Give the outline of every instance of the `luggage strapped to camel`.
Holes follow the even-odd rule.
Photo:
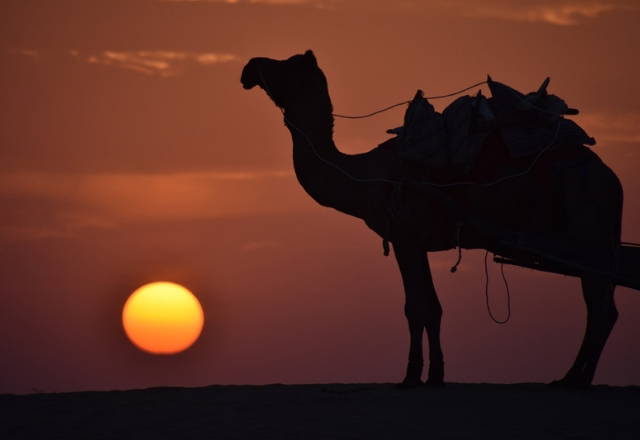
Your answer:
[[[421,164],[432,169],[449,170],[466,175],[472,170],[486,138],[493,131],[500,130],[511,157],[520,157],[554,149],[566,144],[595,145],[595,140],[573,121],[562,116],[578,114],[577,110],[569,108],[562,98],[547,93],[548,77],[538,91],[525,95],[510,87],[488,77],[487,81],[492,97],[486,98],[480,90],[475,96],[463,96],[455,100],[440,113],[436,112],[421,90],[417,91],[405,114],[403,126],[387,131],[397,135],[396,146],[400,155],[407,161]]]
[[[537,92],[525,95],[506,85],[488,78],[487,82],[492,96],[488,99],[480,91],[474,96],[464,96],[455,100],[439,114],[419,89],[405,113],[404,126],[387,131],[397,135],[395,145],[400,156],[406,161],[431,169],[450,172],[461,177],[472,171],[487,136],[499,129],[511,158],[533,156],[532,165],[542,153],[568,145],[595,145],[595,139],[590,137],[579,125],[563,116],[579,114],[577,110],[568,107],[564,100],[546,91],[549,81],[548,77]],[[640,279],[636,276],[640,262],[640,245],[633,243],[619,243],[613,246],[602,246],[595,250],[592,244],[586,245],[570,240],[547,239],[506,228],[467,210],[460,201],[442,191],[442,187],[472,184],[464,181],[440,184],[408,179],[403,181],[404,186],[430,194],[459,219],[458,225],[467,225],[480,232],[497,238],[502,247],[517,258],[495,255],[493,261],[544,271],[576,276],[587,273],[608,278],[617,284],[640,290]],[[387,231],[383,240],[384,254],[389,255],[389,233],[395,210],[390,209]],[[488,186],[522,174],[503,176],[492,182],[481,185]],[[455,244],[460,253],[461,245],[459,238]],[[456,236],[461,226],[456,226]],[[452,272],[460,262],[460,256]]]

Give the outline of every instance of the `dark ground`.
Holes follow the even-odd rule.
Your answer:
[[[640,439],[640,387],[595,386],[590,391],[575,391],[552,388],[542,384],[451,384],[444,388],[399,390],[390,384],[275,385],[261,386],[214,386],[199,388],[153,388],[144,390],[18,395],[0,395],[0,439],[40,438],[127,439],[201,438],[274,439],[363,439],[367,438],[422,439],[498,438],[527,439]]]

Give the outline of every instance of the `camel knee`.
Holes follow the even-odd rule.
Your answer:
[[[410,327],[423,327],[427,319],[425,309],[414,303],[406,303],[404,309],[404,314],[408,322]]]
[[[405,304],[404,311],[405,316],[409,322],[421,322],[424,326],[428,323],[438,323],[441,321],[442,313],[442,308],[439,301],[432,302],[422,299],[418,300],[407,300]]]

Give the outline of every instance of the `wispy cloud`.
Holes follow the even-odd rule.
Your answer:
[[[592,113],[588,114],[580,114],[578,123],[591,135],[595,137],[599,145],[603,145],[609,143],[640,143],[640,113],[609,114],[601,113]]]
[[[239,58],[232,54],[208,52],[200,53],[161,50],[151,51],[117,51],[107,50],[98,55],[91,55],[86,58],[86,62],[114,66],[139,72],[150,75],[156,74],[166,77],[175,75],[185,69],[187,63],[196,63],[202,65],[213,65],[237,61]],[[76,56],[81,56],[76,52]]]
[[[493,2],[476,2],[464,5],[464,14],[474,18],[492,18],[518,22],[541,23],[563,26],[577,25],[586,19],[593,19],[605,13],[620,9],[630,9],[624,5],[617,5],[611,2],[582,2],[578,1],[568,2],[559,2],[544,4],[526,4],[529,2]],[[462,6],[458,2],[457,6]]]
[[[0,217],[0,232],[2,236],[22,239],[72,235],[85,228],[111,228],[134,222],[199,219],[228,216],[266,214],[300,209],[306,198],[296,183],[292,171],[270,171],[179,173],[163,174],[84,174],[16,173],[0,175],[0,201],[4,207]]]
[[[188,69],[190,65],[213,66],[233,62],[241,61],[239,57],[230,53],[208,52],[194,52],[163,50],[149,50],[127,51],[104,50],[100,53],[82,53],[76,49],[70,49],[65,52],[49,52],[26,48],[12,49],[6,52],[14,56],[24,57],[37,61],[61,57],[69,57],[92,64],[98,64],[126,69],[149,75],[158,75],[164,77],[174,76]]]
[[[38,60],[42,58],[42,54],[40,51],[32,49],[23,48],[21,49],[12,49],[7,52],[10,53],[10,54],[28,58],[34,60]]]
[[[235,4],[242,3],[247,3],[256,4],[260,3],[267,4],[295,4],[310,3],[314,0],[157,0],[164,2],[198,2],[221,3]]]
[[[80,231],[88,229],[109,229],[117,227],[117,224],[94,217],[85,213],[68,210],[46,211],[47,212],[39,211],[37,216],[32,212],[27,212],[23,210],[10,215],[5,215],[0,221],[0,238],[4,239],[24,241],[28,241],[52,238],[62,238],[71,237],[75,235]]]
[[[335,4],[345,0],[156,0],[162,2],[187,3],[215,3],[236,4],[273,5],[277,6],[292,5],[308,5],[320,9],[332,8]]]

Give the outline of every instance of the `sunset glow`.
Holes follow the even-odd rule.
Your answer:
[[[124,329],[128,337],[138,348],[153,354],[175,354],[188,348],[197,340],[203,327],[204,319],[202,307],[194,295],[184,287],[170,282],[154,282],[137,289],[129,298],[125,304],[122,317]]]

